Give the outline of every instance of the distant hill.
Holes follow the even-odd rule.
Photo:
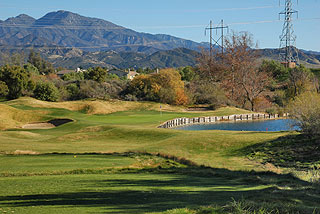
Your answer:
[[[147,53],[131,52],[104,51],[90,52],[75,48],[54,47],[49,49],[46,47],[37,47],[36,51],[39,51],[43,57],[52,63],[56,67],[60,66],[65,68],[72,69],[79,67],[88,68],[98,66],[110,68],[118,68],[122,69],[131,68],[160,68],[175,67],[194,66],[197,64],[197,60],[200,56],[200,52],[184,48],[178,48],[171,50],[162,50],[149,54]],[[309,53],[299,49],[298,53],[301,63],[311,68],[320,68],[320,54]],[[279,49],[262,49],[257,50],[261,59],[269,59],[278,60],[279,54]],[[6,48],[2,49],[0,45],[0,64],[4,64],[5,60],[1,55],[1,53],[5,53],[10,54],[14,52],[25,53],[25,60],[29,52],[29,49],[12,49],[8,53]]]
[[[132,30],[101,19],[86,17],[70,12],[61,10],[56,12],[51,12],[39,19],[35,19],[25,14],[10,18],[4,21],[0,21],[0,59],[2,64],[6,61],[1,58],[1,53],[11,53],[16,52],[28,54],[33,48],[57,67],[60,66],[72,69],[80,66],[86,68],[94,66],[101,66],[111,68],[147,67],[154,68],[190,66],[196,65],[199,55],[200,47],[208,48],[209,44],[205,42],[199,43],[184,39],[162,34],[158,34],[154,35],[145,33],[140,33]],[[299,50],[299,57],[302,63],[309,67],[320,67],[320,52]],[[259,52],[262,59],[272,59],[277,60],[279,55],[278,49],[261,49]]]
[[[49,46],[72,47],[87,51],[104,51],[113,50],[119,52],[132,52],[153,53],[160,50],[170,50],[176,48],[186,48],[196,50],[203,44],[184,39],[162,34],[158,34],[154,35],[146,33],[140,33],[101,19],[86,17],[67,11],[51,12],[39,19],[35,19],[27,15],[23,14],[0,22],[0,45],[5,46],[23,47],[32,46]]]
[[[304,64],[306,67],[315,68],[320,68],[320,52],[312,51],[308,51],[297,49],[299,60],[300,64]],[[279,49],[260,49],[259,51],[259,55],[263,58],[267,59],[278,60],[279,58]]]
[[[75,68],[80,66],[84,68],[95,66],[99,66],[111,68],[118,68],[122,69],[129,68],[162,68],[173,67],[194,66],[197,64],[197,60],[200,56],[200,52],[184,48],[178,48],[171,50],[163,50],[150,54],[134,52],[120,52],[112,51],[92,52],[88,52],[73,48],[74,49],[53,49],[49,50],[43,49],[41,54],[46,58],[50,60],[56,67],[60,66],[68,68]],[[320,54],[315,54],[307,53],[299,49],[298,51],[300,63],[312,68],[320,68]],[[278,60],[279,56],[279,49],[261,49],[257,50],[261,59],[269,59]]]
[[[57,50],[46,52],[43,49],[42,55],[50,61],[57,67],[59,66],[67,68],[73,68],[80,67],[86,68],[94,66],[100,66],[110,68],[118,68],[122,69],[129,68],[158,68],[190,66],[195,66],[197,62],[197,58],[201,55],[199,52],[184,48],[176,48],[178,49],[163,51],[158,51],[154,53],[150,54],[131,52],[118,52],[114,51],[94,52],[87,52],[77,49],[68,49],[70,50],[63,49],[63,52],[55,51]]]

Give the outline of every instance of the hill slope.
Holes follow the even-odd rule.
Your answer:
[[[0,45],[11,46],[20,46],[22,47],[42,45],[50,46],[73,47],[89,51],[115,50],[119,52],[126,51],[152,53],[158,50],[167,50],[180,47],[196,50],[201,44],[192,41],[179,38],[168,35],[160,34],[155,35],[144,33],[140,33],[101,19],[86,17],[67,11],[50,12],[38,20],[23,14],[13,18],[0,22]]]

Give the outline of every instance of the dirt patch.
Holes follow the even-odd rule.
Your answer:
[[[73,120],[63,118],[65,119],[55,119],[45,122],[33,123],[27,124],[22,126],[23,129],[49,129],[57,127],[70,122],[73,122]]]

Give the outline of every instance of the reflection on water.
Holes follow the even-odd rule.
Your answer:
[[[276,120],[257,120],[249,121],[229,122],[225,122],[209,124],[196,124],[178,127],[173,128],[175,129],[184,130],[219,130],[240,131],[281,131],[298,130],[298,127],[294,126],[294,121],[289,119],[278,119]]]

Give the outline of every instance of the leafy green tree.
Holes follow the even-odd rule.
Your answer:
[[[37,53],[32,50],[31,50],[29,54],[27,62],[33,65],[37,68],[39,72],[45,74],[54,73],[55,70],[54,69],[51,63],[48,62],[42,58],[38,52]]]
[[[29,63],[28,63],[23,66],[24,70],[32,75],[39,75],[39,70],[33,65]]]
[[[0,97],[6,97],[8,95],[9,91],[9,90],[5,82],[1,81],[0,82]]]
[[[76,81],[74,80],[79,81],[84,80],[84,76],[85,77],[83,72],[73,72],[65,74],[62,77],[63,80],[66,81],[72,81],[70,80]]]
[[[284,66],[279,62],[277,62],[273,60],[263,60],[263,61],[259,68],[261,71],[270,73],[274,79],[278,82],[283,82],[288,80],[289,78],[289,69]]]
[[[106,69],[99,67],[94,67],[96,68],[91,68],[86,72],[85,73],[85,79],[92,80],[96,81],[102,83],[100,82],[104,82],[107,79],[108,73]]]
[[[301,65],[294,68],[289,68],[289,80],[286,92],[286,96],[289,98],[294,98],[294,97],[307,91],[316,91],[317,89],[317,83],[318,81],[314,74],[307,68],[302,65]]]
[[[14,66],[6,65],[0,68],[0,81],[5,82],[9,90],[7,96],[8,99],[15,99],[21,96],[24,89],[27,89],[29,81],[29,75],[24,69],[19,66]]]
[[[68,85],[67,86],[67,90],[69,94],[69,99],[72,100],[76,100],[80,98],[80,90],[77,84],[73,83],[72,83]]]
[[[35,98],[40,100],[47,101],[57,101],[59,98],[59,92],[58,90],[53,83],[49,82],[38,82],[36,85],[34,92],[34,94]]]
[[[186,66],[188,67],[185,67],[179,70],[180,76],[181,74],[181,79],[184,81],[190,82],[191,81],[195,78],[196,74],[194,70],[191,66]]]

